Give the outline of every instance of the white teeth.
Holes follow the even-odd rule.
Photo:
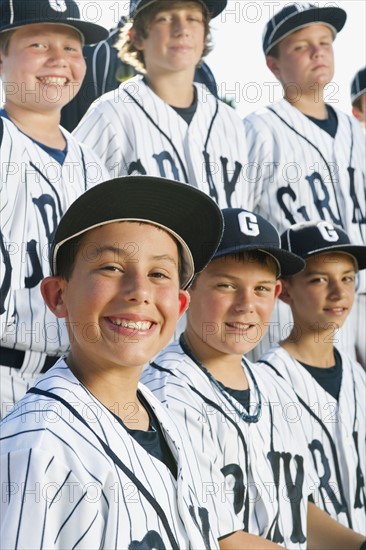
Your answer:
[[[39,77],[39,79],[42,83],[47,84],[51,84],[63,86],[66,84],[67,80],[65,77],[53,77],[49,76],[51,77]]]
[[[228,323],[228,325],[234,328],[240,329],[241,330],[245,330],[249,328],[250,328],[251,325],[250,324],[236,323]]]
[[[116,325],[135,330],[149,330],[152,325],[152,323],[147,321],[136,321],[138,322],[129,321],[122,319],[113,319],[112,322]]]

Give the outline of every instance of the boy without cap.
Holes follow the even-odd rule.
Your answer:
[[[244,355],[251,350],[270,317],[281,286],[278,275],[296,273],[305,265],[300,257],[280,249],[280,238],[274,227],[262,217],[240,209],[224,209],[224,236],[211,262],[195,279],[189,291],[191,300],[187,315],[187,326],[179,341],[169,345],[143,372],[142,380],[169,409],[193,443],[196,451],[194,467],[221,475],[220,484],[210,486],[218,502],[228,502],[244,531],[251,534],[245,548],[277,548],[281,545],[292,549],[353,548],[358,550],[363,539],[330,518],[313,504],[308,504],[308,495],[315,490],[319,481],[308,460],[308,450],[299,422],[290,422],[299,403],[292,389],[273,374],[248,362]]]
[[[108,181],[90,189],[72,204],[58,225],[50,255],[53,275],[42,282],[42,293],[48,306],[57,317],[66,319],[72,350],[46,373],[2,422],[1,475],[3,490],[1,505],[1,538],[3,547],[112,549],[180,549],[243,548],[240,524],[224,503],[213,504],[205,491],[206,486],[217,481],[211,473],[191,468],[194,451],[185,435],[181,435],[165,408],[138,381],[143,367],[171,338],[178,318],[188,306],[189,298],[186,289],[195,273],[204,267],[219,243],[223,225],[221,211],[208,196],[192,187],[164,179],[139,176]],[[218,543],[218,516],[226,525],[224,539]]]
[[[95,150],[101,157],[112,175],[145,174],[166,177],[196,186],[210,196],[222,207],[230,206],[249,207],[252,200],[245,182],[243,168],[247,161],[245,138],[240,118],[233,109],[217,99],[204,85],[193,82],[196,68],[209,50],[209,21],[224,10],[227,0],[130,0],[130,21],[122,31],[121,38],[117,45],[122,61],[129,63],[142,74],[124,82],[116,92],[106,94],[91,106],[75,132],[76,136]]]
[[[346,22],[346,11],[334,6],[321,7],[306,2],[288,4],[272,17],[266,26],[263,36],[263,47],[267,66],[283,87],[283,99],[247,116],[245,122],[248,145],[249,164],[253,166],[254,210],[272,222],[280,233],[293,224],[311,220],[323,220],[344,228],[354,243],[365,244],[366,234],[365,172],[365,148],[363,132],[355,118],[326,103],[324,97],[325,86],[332,81],[334,73],[333,41]],[[366,278],[362,277],[358,291],[358,312],[354,311],[341,341],[342,347],[355,357],[355,335],[359,332],[356,340],[358,355],[366,366],[365,321]],[[291,321],[289,310],[284,305],[272,321],[271,330],[267,333],[272,339],[263,341],[256,356],[266,347],[285,337],[287,328]]]
[[[60,126],[60,110],[77,92],[85,75],[85,64],[82,52],[83,43],[96,42],[106,37],[107,31],[98,25],[81,20],[76,2],[51,2],[47,0],[0,0],[0,76],[3,87],[3,106],[0,110],[0,167],[1,205],[0,262],[1,266],[0,331],[0,377],[1,381],[0,416],[5,414],[35,380],[38,375],[54,363],[57,357],[68,349],[68,337],[65,325],[47,310],[40,294],[40,281],[49,273],[48,250],[59,220],[68,206],[89,187],[106,179],[107,173],[96,154],[80,143]]]
[[[291,308],[294,324],[290,335],[262,356],[262,360],[290,383],[300,398],[304,408],[302,415],[307,440],[312,453],[314,463],[322,482],[319,488],[318,505],[339,521],[361,533],[366,534],[366,453],[365,442],[366,420],[366,374],[362,367],[334,344],[334,332],[345,323],[352,307],[355,294],[355,280],[358,269],[366,269],[366,246],[358,246],[351,243],[348,236],[341,228],[325,222],[306,222],[291,227],[282,234],[282,248],[297,254],[306,260],[305,269],[301,273],[282,278],[283,289],[279,297]]]
[[[357,72],[352,81],[351,86],[351,96],[352,110],[353,114],[366,129],[366,67]]]

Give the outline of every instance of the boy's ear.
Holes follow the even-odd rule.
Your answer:
[[[357,107],[353,106],[352,107],[352,112],[355,117],[358,121],[362,122],[363,118],[361,113]],[[1,67],[0,69],[1,71]]]
[[[67,315],[67,309],[65,304],[63,300],[63,291],[65,282],[62,278],[53,276],[45,278],[41,283],[41,290],[42,296],[49,309],[54,313],[56,317],[61,318],[65,318]]]
[[[143,50],[143,42],[141,38],[136,31],[136,29],[132,28],[131,28],[129,32],[129,37],[132,44],[137,50]]]
[[[276,282],[275,289],[275,298],[278,298],[280,296],[282,289],[282,284],[281,280],[277,280]]]
[[[289,306],[291,303],[291,299],[290,295],[288,291],[288,282],[285,280],[281,279],[282,283],[282,289],[280,293],[279,294],[279,299],[280,299]]]
[[[279,66],[278,59],[272,56],[266,56],[266,62],[267,66],[277,79],[280,80],[280,68]]]
[[[189,306],[190,300],[190,296],[188,291],[184,290],[180,290],[179,293],[179,317],[181,317],[188,308]]]

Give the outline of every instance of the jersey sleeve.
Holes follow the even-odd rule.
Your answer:
[[[243,522],[235,514],[230,497],[232,491],[225,486],[225,478],[221,471],[220,448],[220,443],[217,439],[217,431],[213,426],[219,419],[220,415],[197,396],[193,392],[185,382],[174,376],[159,376],[154,380],[154,374],[150,369],[145,373],[143,381],[161,402],[166,405],[175,422],[184,435],[184,439],[188,439],[194,451],[191,463],[191,467],[200,471],[202,482],[201,495],[198,495],[204,505],[210,510],[211,524],[219,539],[243,529]]]
[[[106,99],[96,100],[88,110],[74,131],[74,136],[81,142],[86,144],[96,153],[108,170],[110,177],[114,177],[127,175],[127,168],[128,164],[127,159],[128,153],[132,148],[128,134],[131,129],[131,125],[128,119],[124,102],[124,95],[116,90],[107,94],[110,99]]]
[[[51,454],[37,449],[14,450],[1,456],[2,497],[1,504],[1,541],[6,544],[2,548],[24,548],[30,549],[49,548],[59,549],[72,548],[88,549],[103,547],[103,536],[105,528],[105,513],[103,513],[103,499],[98,483],[83,486],[73,473],[72,464],[67,465]]]

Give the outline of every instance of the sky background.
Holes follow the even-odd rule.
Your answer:
[[[285,5],[294,2],[276,1],[262,1],[228,0],[228,5],[225,11],[211,22],[214,49],[205,59],[214,74],[218,85],[219,95],[233,99],[236,110],[242,116],[260,108],[272,101],[282,97],[281,87],[266,66],[262,46],[262,33],[267,20]],[[327,86],[325,98],[328,103],[351,114],[350,93],[350,85],[353,77],[358,70],[366,65],[366,41],[365,37],[366,7],[366,0],[351,0],[332,2],[321,0],[313,3],[320,6],[339,6],[347,11],[347,20],[345,26],[334,41],[335,61],[335,73],[333,81]],[[90,0],[79,0],[83,18],[92,20],[110,28],[114,26],[120,17],[128,12],[129,0],[101,0],[97,2]]]

